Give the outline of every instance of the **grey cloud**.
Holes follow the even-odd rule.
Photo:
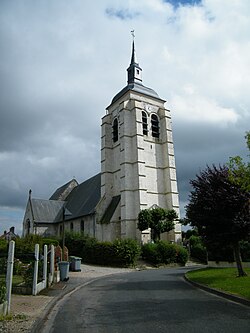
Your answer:
[[[122,20],[131,20],[139,16],[141,14],[137,11],[135,12],[131,10],[126,8],[124,9],[116,9],[112,7],[108,7],[105,12],[110,17],[114,17],[118,18]]]

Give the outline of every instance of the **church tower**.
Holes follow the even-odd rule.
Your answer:
[[[117,238],[130,238],[145,241],[151,231],[145,231],[142,236],[137,227],[137,220],[140,210],[149,208],[155,205],[168,209],[175,209],[179,216],[179,205],[173,144],[170,111],[164,107],[165,100],[161,99],[155,91],[142,84],[142,70],[136,58],[135,44],[133,39],[131,61],[127,71],[127,85],[113,98],[111,103],[106,110],[106,114],[102,119],[101,156],[101,199],[97,207],[96,235],[99,240],[113,240]],[[177,222],[174,230],[168,233],[163,234],[161,238],[176,242],[181,239],[181,226]]]

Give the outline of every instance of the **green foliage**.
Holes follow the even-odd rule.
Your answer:
[[[138,216],[138,222],[137,226],[140,231],[143,231],[149,228],[150,223],[151,219],[151,214],[150,210],[146,209],[142,210],[141,210]]]
[[[25,286],[30,287],[32,287],[33,283],[34,273],[34,262],[33,262],[29,264],[28,264],[24,270],[23,271],[22,277],[23,277],[24,282]]]
[[[174,245],[176,246],[177,255],[177,259],[176,262],[184,266],[188,260],[188,251],[183,247],[178,245]]]
[[[8,242],[4,239],[0,239],[0,253],[3,254],[3,255],[8,253]]]
[[[6,289],[5,282],[0,281],[0,304],[4,303],[4,302],[6,299]]]
[[[6,274],[7,270],[7,257],[5,258],[0,258],[0,274]]]
[[[186,215],[190,222],[191,226],[196,227],[204,242],[208,250],[212,250],[215,243],[219,250],[224,246],[231,246],[234,251],[234,256],[236,261],[240,276],[245,274],[242,268],[239,249],[239,241],[249,239],[250,231],[249,193],[240,186],[232,183],[229,177],[229,171],[227,167],[223,166],[217,167],[213,166],[212,168],[208,167],[202,172],[195,179],[190,182],[193,188],[190,197],[190,201],[186,209]]]
[[[165,264],[178,263],[184,265],[187,261],[188,257],[188,253],[186,249],[181,246],[175,244],[171,244],[165,241],[160,241],[156,243],[152,243],[144,244],[142,247],[142,258],[156,265]]]
[[[154,241],[156,241],[160,239],[160,234],[164,232],[168,232],[174,228],[174,220],[178,218],[177,214],[174,209],[169,210],[158,207],[157,208],[141,210],[138,216],[138,222],[137,226],[140,231],[146,230],[147,228],[151,228],[152,232],[152,237]]]
[[[234,157],[230,157],[228,165],[229,171],[229,178],[232,183],[239,186],[243,189],[247,191],[250,191],[250,162],[246,163],[243,160],[240,156],[236,156]],[[250,151],[250,132],[247,132],[245,137],[248,148]]]
[[[129,239],[126,239],[122,240],[118,240],[114,241],[113,245],[115,253],[115,255],[118,259],[118,260],[122,265],[123,266],[128,266],[135,265],[136,262],[141,253],[141,249],[137,242],[135,240]]]
[[[113,242],[100,242],[93,238],[85,235],[81,233],[66,233],[65,239],[65,243],[69,251],[69,254],[81,257],[83,262],[94,264],[102,265],[117,266],[127,266],[134,265],[136,261],[140,254],[140,248],[136,241],[129,239],[121,240],[117,240]]]
[[[52,245],[56,246],[55,247],[59,245],[59,240],[54,238],[42,238],[42,245],[49,245],[47,246]]]
[[[85,251],[89,254],[85,257],[85,261],[93,264],[113,266],[119,266],[126,267],[134,265],[140,254],[140,248],[136,241],[127,239],[128,240],[117,240],[113,242],[100,242],[92,243],[85,244]]]
[[[249,242],[244,241],[240,242],[240,249],[242,260],[242,261],[246,262],[250,262],[250,242]]]
[[[207,264],[207,251],[205,247],[200,243],[193,245],[190,250],[190,254],[192,258],[197,260],[202,263]]]

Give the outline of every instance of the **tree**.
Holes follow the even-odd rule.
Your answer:
[[[138,216],[138,224],[137,226],[140,231],[147,230],[145,229],[151,228],[152,232],[152,239],[155,241],[160,240],[160,234],[164,232],[168,232],[174,229],[174,219],[175,221],[178,217],[178,216],[175,210],[171,209],[171,210],[164,209],[159,207],[156,208],[148,209],[141,210]]]
[[[228,165],[229,169],[229,178],[232,183],[240,185],[244,190],[250,191],[250,162],[246,163],[243,160],[240,156],[236,156],[234,157],[230,157]],[[247,132],[245,138],[246,138],[246,142],[249,150],[250,152],[250,132]]]
[[[240,255],[239,242],[242,240],[249,240],[250,236],[250,222],[249,199],[249,191],[244,190],[240,185],[230,182],[229,172],[228,168],[224,166],[217,167],[213,166],[212,168],[208,167],[197,176],[196,179],[190,181],[193,188],[190,195],[190,201],[186,208],[186,215],[192,227],[197,227],[199,235],[201,235],[206,246],[210,246],[214,244],[229,245],[233,248],[235,258],[237,265],[239,276],[246,275],[242,267]]]

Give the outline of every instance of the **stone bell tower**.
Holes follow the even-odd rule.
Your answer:
[[[135,44],[133,39],[131,61],[127,71],[127,85],[113,98],[111,103],[106,110],[106,115],[102,118],[101,169],[101,199],[97,208],[97,238],[104,240],[112,240],[118,238],[129,238],[143,240],[141,233],[137,228],[137,220],[140,210],[156,205],[163,208],[175,209],[179,215],[179,205],[173,144],[170,111],[164,107],[165,100],[161,99],[155,91],[142,84],[142,70],[136,58]],[[167,239],[175,242],[181,239],[181,229],[180,224],[176,223],[175,230],[162,235],[162,239]],[[146,231],[143,235],[145,238],[150,231]]]

